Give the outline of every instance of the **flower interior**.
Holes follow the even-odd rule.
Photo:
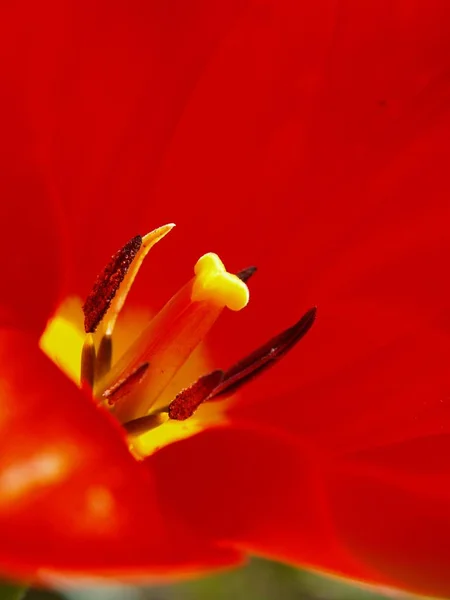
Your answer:
[[[41,349],[103,409],[111,412],[122,425],[127,435],[130,450],[137,458],[141,458],[168,444],[194,434],[209,426],[226,422],[225,402],[236,390],[272,365],[302,338],[314,322],[316,309],[311,309],[293,326],[284,331],[227,370],[216,369],[208,371],[206,361],[198,358],[202,341],[225,308],[238,312],[248,305],[249,291],[246,283],[257,269],[250,267],[236,274],[228,273],[219,257],[213,253],[204,254],[195,264],[194,275],[152,319],[137,313],[138,333],[136,338],[116,361],[112,359],[117,336],[117,321],[136,276],[149,250],[173,229],[173,223],[156,229],[145,236],[137,235],[114,255],[97,279],[82,308],[79,299],[71,299],[63,305],[49,323],[41,339]],[[173,391],[179,373],[189,360],[188,367],[195,355],[207,371],[182,390]],[[81,314],[81,307],[84,314],[84,333],[77,323],[76,310]]]

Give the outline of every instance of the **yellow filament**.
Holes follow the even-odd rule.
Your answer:
[[[195,266],[195,280],[193,286],[191,297],[192,301],[208,301],[221,306],[225,306],[234,311],[239,311],[247,305],[249,300],[249,291],[247,285],[235,275],[227,272],[223,263],[217,255],[213,253],[207,253],[198,260]]]
[[[82,389],[91,395],[94,387],[95,367],[96,353],[94,341],[92,334],[87,334],[82,350],[81,361],[81,368],[80,381]]]

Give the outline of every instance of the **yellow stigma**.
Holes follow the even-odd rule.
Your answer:
[[[191,297],[192,301],[208,301],[221,306],[225,306],[234,311],[238,311],[245,307],[249,301],[249,291],[247,285],[235,275],[227,272],[224,265],[218,256],[214,253],[207,253],[200,258],[197,262],[194,270],[196,277],[193,285]]]

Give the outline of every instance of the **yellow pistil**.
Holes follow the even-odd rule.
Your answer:
[[[195,302],[206,301],[217,304],[220,306],[227,306],[230,310],[239,311],[247,305],[249,300],[249,291],[247,285],[235,275],[227,272],[224,265],[216,253],[207,253],[200,258],[197,262],[194,269],[196,276],[192,289],[191,298]]]

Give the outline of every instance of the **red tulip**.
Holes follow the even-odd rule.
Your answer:
[[[5,2],[1,9],[2,199],[1,404],[0,507],[0,572],[44,583],[61,576],[158,577],[233,565],[249,551],[367,582],[443,596],[450,594],[449,368],[447,256],[449,251],[450,7],[445,0],[254,1],[55,2],[24,2]],[[40,349],[73,366],[71,338],[40,338],[48,319],[80,332],[81,305],[110,255],[135,236],[174,220],[179,227],[152,251],[127,300],[112,341],[119,354],[146,325],[149,310],[158,311],[191,276],[197,257],[214,249],[233,271],[257,263],[260,272],[251,282],[251,305],[239,314],[226,313],[205,340],[201,355],[174,381],[174,395],[200,375],[214,372],[171,405],[169,422],[148,432],[139,456],[163,445],[141,461],[131,455],[125,436],[143,425],[129,401],[152,367],[152,357],[120,372],[100,399],[106,405],[131,390],[127,409],[115,409],[125,426],[85,394],[91,382],[87,357],[81,391]],[[287,327],[316,304],[319,321],[298,348],[229,398],[198,403],[223,380],[220,372]],[[180,332],[168,319],[170,341]],[[162,427],[179,428],[158,439]]]

